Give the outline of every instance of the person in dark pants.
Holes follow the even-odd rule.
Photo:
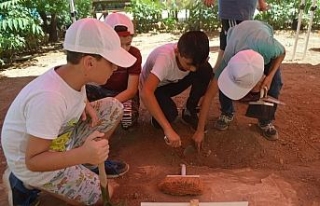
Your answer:
[[[198,124],[197,107],[201,97],[205,94],[209,83],[212,78],[213,72],[211,65],[208,63],[209,47],[209,41],[207,36],[204,32],[198,31],[191,31],[183,34],[179,39],[178,43],[172,43],[161,46],[153,50],[148,57],[140,75],[140,83],[139,88],[142,101],[147,109],[152,114],[151,122],[154,127],[158,128],[162,128],[167,139],[167,142],[170,146],[177,147],[181,146],[181,140],[179,135],[171,128],[171,123],[175,121],[178,115],[177,107],[172,98],[181,93],[191,86],[191,90],[182,113],[182,121],[191,126],[191,128],[196,129]]]
[[[234,116],[234,110],[232,100],[238,100],[242,98],[259,84],[260,88],[266,88],[269,96],[278,98],[282,85],[280,65],[285,57],[285,49],[283,45],[274,38],[274,32],[272,27],[265,22],[252,20],[247,20],[229,29],[227,37],[227,44],[221,64],[215,72],[215,75],[209,86],[202,103],[199,118],[199,122],[197,130],[192,137],[199,149],[204,137],[204,130],[207,116],[210,106],[212,100],[215,95],[219,91],[220,98],[221,114],[214,127],[221,130],[226,130],[232,121]],[[269,140],[274,140],[278,139],[278,133],[275,127],[272,123],[272,119],[258,119],[258,126],[261,130],[264,137]]]
[[[265,0],[240,0],[242,1],[234,0],[218,0],[218,13],[221,25],[220,35],[219,37],[220,43],[218,56],[216,62],[214,66],[214,70],[218,68],[221,62],[227,42],[227,35],[228,29],[240,23],[245,20],[253,20],[256,9],[260,11],[268,11],[269,7]],[[215,0],[204,0],[204,4],[208,6],[208,7],[212,6],[215,2]]]
[[[244,0],[240,1],[236,0],[218,0],[218,13],[220,21],[220,29],[219,38],[220,42],[218,56],[215,64],[213,68],[214,72],[218,68],[221,62],[227,43],[227,33],[230,28],[241,23],[242,21],[246,20],[250,20],[254,19],[254,15],[256,10],[261,11],[268,11],[269,7],[265,0]],[[248,102],[259,98],[259,91],[254,90],[250,92],[243,98],[239,101]],[[216,0],[204,0],[204,4],[208,6],[212,6]],[[221,95],[218,97],[221,98]]]

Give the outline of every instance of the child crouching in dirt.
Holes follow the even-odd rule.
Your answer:
[[[120,13],[110,13],[103,22],[115,29],[119,36],[121,43],[122,48],[123,48],[136,58],[137,60],[133,65],[127,68],[119,67],[112,75],[106,84],[102,85],[86,85],[87,95],[89,101],[94,101],[102,98],[109,97],[113,97],[123,103],[124,108],[124,112],[123,117],[121,121],[121,125],[123,129],[128,129],[133,126],[137,124],[138,120],[139,112],[139,107],[140,105],[138,92],[139,76],[141,72],[142,57],[139,49],[131,45],[134,33],[134,26],[132,22],[129,17],[124,14]]]
[[[166,44],[154,49],[149,55],[143,67],[140,77],[140,82],[139,87],[141,99],[145,106],[152,116],[151,123],[155,128],[162,128],[168,144],[173,147],[177,147],[181,146],[181,141],[180,137],[174,130],[170,124],[176,120],[178,114],[177,107],[172,97],[180,94],[191,86],[190,92],[184,108],[182,112],[182,119],[184,123],[188,124],[191,128],[195,130],[198,124],[197,107],[200,99],[205,93],[213,73],[211,65],[208,63],[209,55],[209,40],[206,34],[200,31],[190,31],[183,34],[179,39],[177,43]]]
[[[285,57],[285,47],[273,37],[274,33],[272,27],[268,24],[264,22],[252,20],[247,20],[229,29],[227,37],[227,44],[221,64],[215,72],[215,76],[209,86],[202,103],[199,118],[199,122],[197,130],[193,136],[193,138],[199,150],[204,137],[205,124],[213,97],[218,93],[220,97],[221,114],[218,120],[215,124],[215,128],[222,131],[227,129],[229,125],[233,120],[234,114],[233,100],[238,100],[242,98],[258,85],[260,85],[259,90],[266,89],[269,96],[277,99],[280,93],[282,86],[282,82],[280,66]],[[272,123],[277,106],[275,103],[274,109],[268,118],[258,119],[257,125],[264,137],[268,140],[274,140],[278,139],[278,133],[275,127]]]
[[[108,139],[120,121],[123,111],[123,106],[118,100],[111,98],[102,99],[91,104],[86,99],[85,84],[92,82],[99,84],[104,84],[118,66],[129,67],[137,60],[121,47],[119,38],[112,28],[95,19],[88,18],[80,20],[72,24],[65,34],[64,48],[67,52],[67,64],[53,68],[31,82],[22,89],[9,108],[3,125],[1,137],[3,150],[8,164],[8,168],[3,178],[9,193],[9,205],[32,205],[36,200],[39,190],[43,190],[72,205],[101,205],[102,201],[99,178],[97,174],[84,167],[83,164],[96,165],[103,162],[108,158],[109,148]]]

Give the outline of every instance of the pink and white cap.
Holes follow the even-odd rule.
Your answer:
[[[221,73],[218,79],[218,85],[220,90],[228,97],[234,100],[238,100],[245,96],[249,92],[253,89],[253,88],[259,81],[262,78],[264,70],[264,60],[262,56],[258,52],[251,50],[244,50],[235,54],[230,60],[225,68]]]
[[[134,33],[134,26],[130,18],[124,14],[116,12],[110,14],[105,18],[104,23],[111,26],[113,28],[115,28],[117,26],[125,26],[127,29],[127,31],[125,31],[117,32],[119,36],[123,36],[124,37],[135,34]]]

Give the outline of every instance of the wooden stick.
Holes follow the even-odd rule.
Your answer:
[[[104,162],[103,162],[98,165],[99,173],[99,177],[101,189],[102,194],[103,206],[107,206],[110,205],[110,198],[108,189],[107,176],[105,170],[105,166]]]

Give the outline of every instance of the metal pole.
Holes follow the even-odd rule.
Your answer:
[[[70,7],[70,11],[72,22],[75,22],[76,20],[76,16],[75,18],[76,14],[75,10],[74,1],[73,0],[69,0]]]
[[[312,27],[314,15],[316,8],[317,10],[316,0],[313,0],[310,8],[310,17],[308,27],[307,36],[306,38],[304,50],[303,56],[302,60],[303,59],[305,58],[308,45],[310,35]]]
[[[305,7],[305,0],[301,0],[299,8],[299,14],[297,27],[296,31],[295,40],[293,51],[292,57],[292,61],[293,61],[295,56],[297,44],[299,36],[301,24],[303,12]]]

